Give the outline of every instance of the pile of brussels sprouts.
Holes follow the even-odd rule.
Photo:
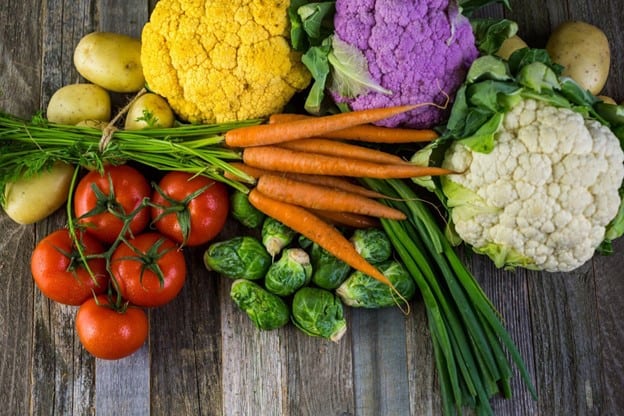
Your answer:
[[[229,296],[240,309],[244,311],[256,327],[262,330],[273,330],[287,325],[290,321],[305,334],[337,341],[343,336],[347,328],[343,306],[367,308],[382,308],[396,305],[399,300],[390,287],[352,268],[322,248],[271,217],[266,216],[248,203],[246,194],[235,190],[231,197],[232,216],[243,225],[257,232],[212,243],[204,253],[204,263],[207,268],[233,280]],[[391,242],[383,230],[377,228],[355,229],[351,234],[350,240],[362,256],[381,270],[405,299],[411,300],[416,292],[416,285],[402,264],[393,257]]]

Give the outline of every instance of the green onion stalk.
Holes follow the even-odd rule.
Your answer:
[[[364,179],[368,186],[391,197],[383,202],[404,212],[408,218],[403,221],[381,219],[382,225],[391,240],[394,248],[418,286],[424,302],[433,345],[433,349],[440,385],[444,415],[460,414],[464,407],[473,407],[477,414],[489,415],[493,413],[489,399],[498,393],[507,398],[511,397],[510,381],[513,372],[507,355],[510,355],[535,400],[537,395],[521,355],[501,321],[499,313],[462,262],[438,225],[435,218],[409,185],[399,180]]]
[[[259,124],[261,120],[251,120],[227,123],[199,125],[193,124],[182,124],[169,128],[152,128],[141,130],[122,130],[110,125],[103,131],[92,127],[64,125],[50,122],[38,114],[28,120],[0,112],[0,195],[4,195],[4,185],[20,178],[34,175],[52,166],[56,160],[101,171],[106,163],[115,165],[131,162],[164,171],[183,171],[206,176],[247,193],[247,188],[242,182],[253,182],[253,178],[228,163],[241,159],[241,153],[224,145],[224,133],[238,127]],[[241,179],[241,182],[227,178],[226,171]]]

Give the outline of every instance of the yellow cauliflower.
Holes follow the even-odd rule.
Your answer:
[[[284,0],[159,0],[148,22],[143,28],[141,59],[147,85],[150,89],[166,98],[179,117],[189,122],[200,123],[224,122],[263,117],[281,111],[294,94],[308,86],[311,76],[300,60],[300,54],[291,49],[288,36],[290,29],[287,10],[291,2]]]

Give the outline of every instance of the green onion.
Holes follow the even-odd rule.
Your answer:
[[[201,125],[183,124],[170,128],[135,130],[111,130],[111,136],[104,140],[102,131],[93,127],[61,125],[49,122],[38,114],[29,121],[0,112],[0,195],[4,195],[4,188],[7,183],[36,174],[49,167],[56,161],[63,161],[67,163],[101,170],[104,164],[120,164],[128,162],[138,163],[159,170],[167,171],[174,170],[183,171],[206,176],[229,185],[244,192],[248,191],[246,186],[237,181],[228,179],[223,173],[228,172],[253,184],[253,178],[231,165],[228,161],[241,160],[239,151],[225,147],[223,133],[237,127],[259,124],[262,120],[252,120],[228,123]]]
[[[534,399],[537,395],[525,365],[516,346],[500,320],[499,314],[445,237],[432,214],[410,186],[399,180],[363,179],[368,186],[391,197],[383,202],[406,213],[408,220],[400,221],[381,219],[382,225],[390,238],[396,251],[420,289],[426,309],[440,385],[444,415],[460,414],[463,407],[473,407],[477,414],[491,415],[493,411],[488,400],[497,393],[508,399],[511,395],[510,379],[513,373],[505,352],[509,353]]]

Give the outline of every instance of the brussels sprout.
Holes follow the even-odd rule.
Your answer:
[[[274,258],[285,247],[291,243],[296,235],[294,231],[285,225],[271,217],[266,217],[263,223],[261,233],[262,242],[269,254]]]
[[[312,278],[312,282],[321,288],[330,290],[338,287],[348,276],[351,271],[351,267],[347,264],[324,249],[317,244],[313,244],[310,250],[310,255],[313,271]]]
[[[290,248],[282,251],[280,259],[272,264],[265,276],[265,285],[266,289],[275,294],[282,296],[288,296],[292,294],[301,287],[309,283],[312,273],[309,255],[302,248]]]
[[[358,253],[370,263],[379,263],[389,259],[392,253],[392,245],[387,235],[383,230],[375,228],[369,228],[367,229],[359,229],[355,230],[350,240]]]
[[[306,286],[298,290],[293,297],[292,306],[292,320],[295,326],[308,335],[325,338],[330,340],[336,342],[343,336],[346,331],[347,325],[344,316],[343,304],[338,297],[328,290]]]
[[[308,238],[302,235],[299,235],[297,238],[298,243],[301,248],[306,249],[306,250],[312,246],[313,242]]]
[[[342,284],[336,291],[336,293],[346,305],[354,307],[371,308],[382,308],[396,305],[399,300],[396,293],[387,285],[359,271],[354,271]],[[394,260],[388,260],[377,265],[377,266],[392,283],[398,292],[407,300],[412,299],[416,292],[416,286],[414,280],[401,263]]]
[[[266,215],[249,203],[248,196],[247,194],[239,190],[234,190],[230,196],[231,206],[231,213],[234,219],[235,219],[243,225],[250,228],[255,228],[261,225],[266,217]]]
[[[271,265],[272,259],[262,244],[256,239],[250,236],[238,236],[228,240],[217,242],[210,245],[204,253],[204,264],[208,270],[213,270],[231,278],[242,278],[250,280],[262,279]]]
[[[251,281],[243,279],[236,279],[231,287],[230,296],[239,308],[245,312],[257,328],[264,330],[272,330],[286,325],[290,319],[290,312],[285,302],[278,296],[271,293],[264,289],[259,285]]]

